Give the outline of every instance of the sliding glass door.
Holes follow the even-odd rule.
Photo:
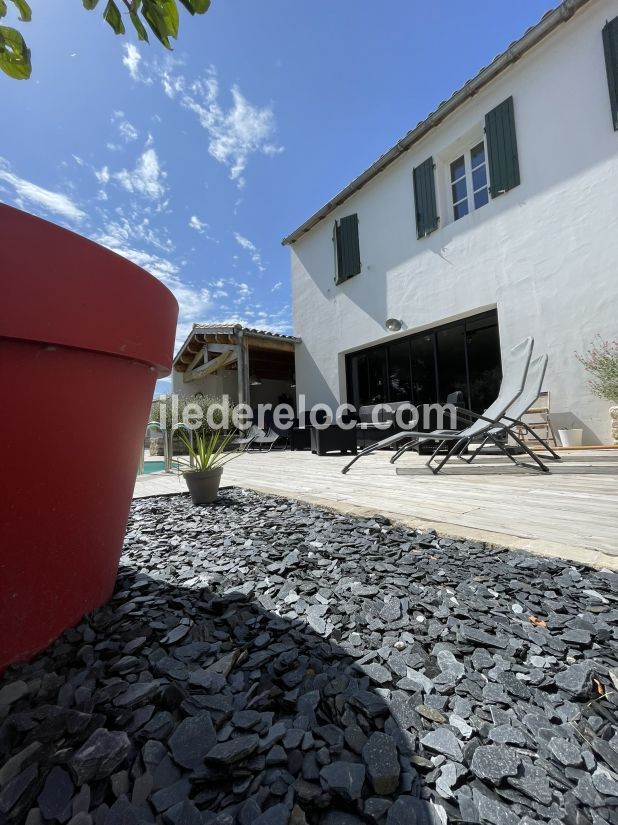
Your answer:
[[[501,378],[500,348],[497,315],[496,310],[486,313],[399,339],[391,343],[372,347],[346,356],[348,400],[357,407],[367,405],[408,400],[417,405],[444,402],[452,392],[462,391],[465,405],[480,413],[496,398]]]

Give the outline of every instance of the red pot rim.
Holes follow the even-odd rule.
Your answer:
[[[154,367],[161,376],[171,371],[178,305],[171,291],[146,271],[119,255],[75,233],[15,208],[0,203],[0,277],[2,296],[0,303],[0,337],[85,349],[140,361]]]

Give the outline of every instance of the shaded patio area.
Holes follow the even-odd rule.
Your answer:
[[[424,458],[413,454],[401,461],[398,474],[389,462],[390,453],[382,452],[360,461],[346,477],[339,472],[348,458],[337,455],[318,457],[308,452],[273,451],[269,453],[249,453],[226,465],[222,483],[322,505],[345,513],[363,515],[379,514],[406,525],[434,529],[442,535],[473,539],[618,570],[618,450],[563,451],[561,462],[552,465],[550,474],[542,475],[508,466],[504,460],[487,457],[470,467],[453,463],[438,476],[433,476],[424,466]],[[171,474],[154,474],[137,479],[134,496],[139,497],[186,491],[183,479]]]

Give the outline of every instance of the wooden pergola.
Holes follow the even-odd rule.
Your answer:
[[[299,339],[289,336],[244,327],[240,325],[206,325],[194,324],[191,332],[174,360],[174,370],[184,373],[184,382],[196,381],[223,370],[236,371],[238,376],[238,403],[250,403],[250,376],[257,376],[261,379],[288,380],[292,383],[294,375],[294,351]]]

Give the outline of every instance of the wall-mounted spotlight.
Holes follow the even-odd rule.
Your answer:
[[[391,332],[397,332],[401,330],[403,326],[403,324],[401,320],[394,318],[390,318],[386,320],[385,325],[386,329]]]

